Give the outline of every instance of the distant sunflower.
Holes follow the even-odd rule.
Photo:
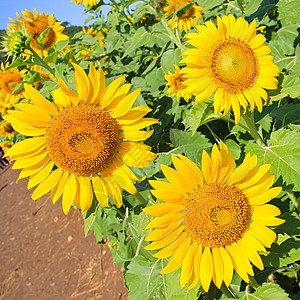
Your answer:
[[[26,70],[19,71],[16,67],[14,68],[6,69],[9,67],[9,63],[5,64],[1,63],[0,76],[0,97],[7,108],[7,109],[15,104],[19,99],[19,95],[20,95],[25,98],[25,93],[24,89],[22,89],[17,93],[12,94],[15,88],[22,82],[24,75],[26,72]]]
[[[247,154],[242,164],[234,170],[234,160],[226,145],[221,142],[220,151],[216,145],[213,146],[211,158],[204,150],[202,156],[202,171],[186,157],[181,155],[171,157],[175,169],[162,165],[162,170],[168,182],[151,180],[149,182],[155,190],[150,190],[154,196],[167,203],[161,203],[142,209],[147,213],[157,217],[148,224],[147,228],[155,228],[145,240],[154,241],[144,248],[150,250],[163,249],[152,256],[159,258],[166,258],[172,256],[171,260],[161,272],[163,274],[169,273],[182,266],[180,282],[182,288],[189,280],[189,289],[193,288],[200,279],[203,289],[207,292],[212,280],[219,289],[223,281],[228,287],[231,282],[234,268],[244,281],[249,282],[248,274],[254,275],[250,262],[260,269],[264,268],[262,261],[258,253],[260,251],[266,252],[265,247],[270,247],[276,238],[276,234],[266,226],[276,226],[282,224],[283,220],[276,218],[281,212],[277,207],[266,203],[278,195],[282,187],[271,188],[274,181],[274,175],[270,175],[270,165],[263,165],[257,168],[257,159],[256,155]]]
[[[81,5],[83,2],[85,7],[91,6],[97,4],[98,0],[72,0],[70,1],[73,2],[75,1],[76,6],[77,5]]]
[[[83,212],[88,210],[93,200],[93,192],[101,205],[109,207],[108,194],[114,199],[117,207],[122,206],[122,188],[133,195],[137,190],[131,181],[138,180],[129,167],[135,167],[140,168],[148,166],[156,156],[147,145],[136,142],[144,140],[151,136],[153,131],[141,131],[141,129],[159,122],[151,118],[142,118],[151,110],[145,106],[132,107],[140,91],[139,89],[127,95],[131,85],[127,84],[122,85],[125,76],[121,76],[105,88],[105,77],[101,67],[97,71],[91,64],[88,77],[84,70],[74,63],[77,93],[69,89],[63,81],[58,79],[60,88],[52,91],[55,105],[47,100],[34,88],[25,83],[25,89],[32,104],[16,104],[16,110],[10,110],[4,118],[11,123],[14,129],[22,134],[34,137],[23,140],[12,147],[6,154],[16,160],[13,168],[22,170],[18,180],[29,176],[28,189],[38,185],[32,195],[34,200],[51,191],[51,198],[54,204],[62,194],[63,212],[67,214],[73,202]]]
[[[35,65],[29,68],[31,69],[29,70],[37,72],[41,78],[41,80],[35,81],[33,84],[36,89],[37,89],[40,84],[44,81],[49,80],[55,80],[54,75],[48,72],[43,68],[37,65]]]
[[[14,132],[15,132],[10,123],[9,123],[4,120],[0,122],[0,137],[11,138],[14,136]]]
[[[188,10],[179,18],[176,16],[167,21],[171,26],[174,30],[177,27],[180,31],[183,27],[185,31],[191,30],[190,29],[195,26],[195,19],[199,19],[202,15],[203,8],[195,4],[193,4],[191,8]],[[164,8],[165,13],[165,17],[168,18],[173,14],[181,7],[187,4],[192,2],[192,0],[167,0],[167,4]]]
[[[180,68],[176,65],[174,64],[175,69],[175,73],[174,74],[169,71],[165,76],[166,81],[167,79],[167,85],[169,85],[168,91],[166,92],[172,96],[176,95],[177,99],[178,102],[181,96],[183,98],[187,103],[191,97],[191,94],[187,91],[187,87],[184,83],[184,79],[181,73],[180,72]]]
[[[0,148],[4,149],[6,151],[13,146],[13,142],[7,141],[2,141],[4,142],[0,142]]]
[[[188,64],[182,71],[187,79],[185,82],[190,92],[196,96],[195,102],[202,102],[214,94],[214,110],[217,115],[222,109],[226,115],[232,106],[235,117],[236,124],[238,124],[240,119],[240,104],[246,109],[249,103],[253,111],[256,105],[260,113],[263,107],[262,98],[267,101],[268,95],[265,89],[276,89],[278,82],[275,77],[279,75],[280,70],[277,66],[273,64],[274,57],[269,55],[271,48],[265,45],[266,38],[261,34],[256,34],[256,21],[254,20],[250,25],[241,17],[236,21],[233,15],[229,15],[222,18],[217,17],[218,28],[210,21],[206,22],[205,25],[197,26],[198,33],[190,33],[185,36],[191,40],[186,42],[197,48],[187,50],[182,54],[187,56],[180,62]]]
[[[91,37],[95,37],[98,36],[98,42],[100,45],[104,45],[104,41],[103,43],[104,38],[103,34],[92,27],[87,28],[87,29],[84,27],[82,27],[82,32],[83,32],[90,35]]]
[[[8,30],[22,30],[22,22],[24,22],[26,30],[30,33],[31,37],[30,45],[34,51],[36,51],[40,56],[42,53],[45,57],[48,53],[48,50],[55,44],[59,41],[63,40],[67,40],[70,38],[62,33],[65,27],[61,26],[61,22],[57,22],[53,15],[45,14],[38,14],[35,8],[33,13],[32,13],[26,9],[23,13],[24,17],[17,13],[17,17],[18,17],[20,21],[12,20],[14,19],[9,18],[13,24],[8,24]],[[40,36],[48,27],[51,27],[43,45],[43,53],[41,47],[37,44],[37,40]],[[26,49],[25,52],[30,54],[30,51]]]

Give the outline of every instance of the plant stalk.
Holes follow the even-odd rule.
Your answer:
[[[249,132],[254,139],[257,144],[262,147],[265,147],[265,145],[262,138],[259,134],[256,128],[256,126],[254,121],[253,114],[251,117],[249,110],[247,110],[245,114],[242,115],[248,127],[249,131]]]

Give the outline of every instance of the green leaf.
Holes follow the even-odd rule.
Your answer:
[[[293,238],[289,238],[283,242],[279,245],[275,243],[273,243],[271,247],[267,256],[261,256],[262,260],[263,260],[264,266],[277,267],[287,266],[287,265],[295,262],[299,260],[300,256],[299,240],[297,240]]]
[[[278,234],[286,234],[290,237],[295,237],[300,236],[300,217],[295,213],[290,213],[286,212],[280,216],[280,219],[284,219],[285,221],[284,223],[276,227],[275,232]]]
[[[87,236],[89,230],[90,230],[94,223],[96,219],[96,215],[97,214],[93,213],[91,214],[85,219],[84,220],[84,228],[85,236]]]
[[[247,21],[251,22],[253,19],[258,18],[259,20],[263,19],[263,18],[269,10],[276,6],[278,0],[258,0],[260,1],[254,0],[250,0],[246,2],[246,8],[245,13],[247,17],[248,15]]]
[[[179,300],[177,299],[184,300],[194,300],[198,298],[197,296],[199,288],[201,288],[199,283],[192,289],[190,291],[186,285],[184,288],[181,288],[180,283],[181,268],[180,268],[175,271],[165,275],[165,277],[167,288],[167,292],[168,300]]]
[[[283,289],[278,285],[273,283],[264,283],[254,292],[256,293],[250,294],[246,293],[242,298],[239,299],[243,300],[272,300],[286,300],[290,299]]]
[[[48,35],[51,28],[51,24],[49,27],[42,32],[36,40],[36,42],[42,49],[43,47],[43,46]]]
[[[183,289],[180,286],[180,280],[181,268],[176,271],[166,275],[158,274],[166,265],[166,260],[160,260],[150,261],[139,255],[134,258],[128,266],[128,270],[125,275],[126,284],[129,290],[129,298],[133,300],[146,300],[150,299],[169,300],[193,300],[197,299],[197,294],[200,284],[199,284],[194,288],[189,291],[186,285]]]
[[[204,120],[213,112],[213,108],[209,102],[203,101],[205,102],[198,103],[193,105],[191,109],[184,111],[183,116],[183,122],[185,125],[185,127],[192,130],[193,134],[197,131],[198,127],[202,125]]]
[[[68,45],[69,41],[70,40],[62,40],[58,42],[57,42],[54,47],[56,51],[60,52]]]
[[[299,22],[300,9],[299,0],[280,0],[277,5],[278,7],[279,17],[278,17],[281,22],[282,25],[285,26],[291,24],[298,24]]]
[[[125,275],[126,283],[129,290],[129,298],[134,300],[149,299],[158,299],[162,300],[167,299],[167,287],[164,279],[165,275],[158,274],[163,267],[163,260],[157,260],[153,262],[148,260],[144,257],[140,256],[136,256],[131,262],[128,266],[128,269]]]
[[[298,76],[292,75],[288,75],[290,76],[285,76],[283,80],[282,85],[281,93],[288,95],[292,98],[295,98],[300,97],[300,79]]]
[[[130,45],[126,50],[123,56],[123,58],[127,56],[128,54],[132,52],[138,48],[143,46],[147,44],[150,39],[151,35],[148,31],[146,31],[145,27],[140,27],[135,33],[131,40],[131,44]]]
[[[172,17],[177,16],[179,18],[180,18],[195,4],[192,2],[190,3],[188,3],[178,8],[175,12]]]
[[[159,155],[159,162],[165,164],[171,164],[171,153],[178,154],[184,154],[190,159],[196,163],[201,161],[202,153],[203,150],[209,151],[212,146],[208,139],[203,135],[199,132],[195,132],[194,134],[190,131],[183,131],[176,129],[170,129],[170,137],[171,141],[175,148],[168,152],[169,153],[164,153]]]
[[[181,52],[179,48],[175,49],[170,49],[164,52],[161,59],[161,66],[163,70],[167,75],[169,70],[172,73],[176,72],[175,71],[174,64],[178,65],[180,60],[181,60],[180,56]]]
[[[241,148],[235,141],[231,139],[227,139],[225,142],[225,143],[228,147],[233,156],[234,160],[238,160],[240,158],[241,152]]]
[[[254,143],[250,143],[245,147],[246,152],[257,155],[259,165],[266,164],[271,164],[271,170],[277,180],[282,175],[283,181],[287,184],[294,184],[294,190],[300,190],[300,133],[286,129],[281,129],[271,133],[270,139],[271,145],[269,146],[262,147]]]
[[[297,32],[298,25],[292,24],[294,25],[290,25],[283,27],[282,27],[276,32],[272,34],[272,40],[274,41],[278,41],[280,44],[283,51],[286,55],[293,55],[295,51],[294,44],[295,39],[298,35],[298,30]]]
[[[280,127],[284,127],[290,124],[300,125],[300,106],[289,103],[291,104],[286,104],[274,109],[275,110],[271,111],[270,116],[280,121]]]

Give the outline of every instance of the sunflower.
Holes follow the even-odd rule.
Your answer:
[[[55,77],[45,69],[37,65],[35,65],[30,67],[30,70],[35,72],[38,73],[41,79],[42,80],[35,81],[33,84],[36,89],[37,89],[40,84],[44,81],[49,80],[55,80]]]
[[[27,96],[26,95],[24,89],[21,89],[18,93],[12,94],[14,90],[22,81],[26,70],[19,71],[16,67],[14,68],[6,69],[10,66],[7,62],[5,66],[2,62],[1,64],[0,75],[0,99],[2,99],[3,103],[2,105],[8,109],[9,108],[15,104],[19,99],[19,94],[23,97]]]
[[[138,179],[129,167],[142,168],[148,166],[156,156],[147,145],[138,142],[146,139],[152,135],[153,131],[143,131],[139,130],[159,122],[151,118],[142,118],[151,110],[145,106],[132,107],[139,94],[139,89],[127,95],[131,84],[122,84],[126,76],[121,76],[105,88],[105,76],[101,67],[97,70],[90,64],[88,77],[83,69],[74,63],[77,93],[68,88],[62,80],[58,79],[60,88],[53,91],[54,104],[47,100],[32,86],[25,84],[25,89],[32,104],[17,104],[16,109],[3,117],[11,123],[14,129],[24,135],[33,136],[14,145],[6,154],[16,160],[14,169],[22,169],[18,180],[29,176],[28,189],[38,185],[31,196],[34,200],[51,191],[51,198],[54,204],[62,194],[63,212],[67,214],[73,202],[83,212],[88,210],[93,200],[93,192],[101,205],[109,207],[108,194],[112,197],[118,207],[122,206],[122,188],[132,194],[136,193],[136,189],[132,182]]]
[[[13,144],[13,143],[9,141],[4,141],[0,142],[0,148],[1,148],[5,150],[5,152],[14,145]]]
[[[193,288],[200,280],[204,290],[208,291],[212,279],[219,289],[223,281],[228,287],[231,282],[234,268],[244,281],[249,282],[248,274],[253,275],[252,263],[262,271],[264,267],[258,251],[266,252],[265,247],[270,247],[276,238],[276,234],[266,226],[276,226],[283,223],[283,220],[276,218],[282,212],[276,207],[266,203],[278,195],[282,187],[271,188],[274,181],[274,176],[270,174],[270,165],[263,165],[257,168],[257,159],[256,155],[247,154],[242,164],[234,170],[234,160],[226,145],[222,141],[219,148],[214,144],[211,157],[204,151],[202,155],[202,171],[186,157],[181,155],[171,157],[175,169],[162,165],[162,171],[169,182],[157,181],[153,180],[148,182],[153,186],[152,195],[165,202],[144,208],[144,212],[157,217],[148,224],[147,228],[155,228],[146,239],[153,242],[144,248],[150,250],[163,249],[152,256],[159,258],[173,257],[161,273],[165,274],[174,271],[182,265],[180,283],[182,288],[189,280],[189,288]]]
[[[71,2],[75,2],[76,5],[82,5],[83,2],[85,7],[91,6],[97,4],[98,0],[71,0]]]
[[[174,74],[169,71],[165,76],[166,81],[167,79],[167,84],[165,85],[169,85],[167,92],[169,95],[174,96],[176,93],[177,100],[178,102],[181,96],[182,96],[187,103],[191,97],[191,94],[187,91],[186,86],[184,83],[184,79],[181,73],[180,72],[180,68],[176,65],[174,64],[175,69],[175,73]]]
[[[49,50],[53,45],[59,41],[63,40],[67,40],[70,38],[62,33],[64,27],[60,25],[62,22],[57,22],[53,15],[45,14],[38,14],[35,8],[33,13],[32,13],[26,9],[23,13],[24,17],[17,13],[17,17],[18,17],[20,21],[12,20],[14,19],[9,18],[13,24],[8,24],[8,29],[12,31],[15,30],[22,30],[22,22],[24,22],[26,30],[30,34],[31,38],[30,47],[40,55],[47,56]],[[44,43],[42,52],[41,46],[37,44],[37,40],[39,37],[49,26],[50,29]],[[27,49],[24,51],[28,54],[32,53]]]
[[[232,106],[235,117],[236,124],[238,124],[240,119],[240,104],[246,109],[249,103],[253,111],[256,105],[260,113],[263,106],[262,99],[267,101],[268,95],[265,89],[276,89],[278,82],[275,77],[279,75],[280,69],[273,62],[275,57],[268,55],[272,49],[264,43],[266,39],[262,34],[256,34],[256,21],[254,20],[250,25],[241,17],[236,20],[232,14],[221,19],[217,17],[217,28],[212,21],[205,22],[205,25],[197,26],[198,33],[190,33],[185,36],[191,40],[186,42],[197,48],[187,50],[182,54],[187,56],[180,62],[188,64],[182,71],[187,79],[185,82],[190,92],[196,95],[195,102],[202,102],[214,94],[214,106],[215,114],[219,114],[222,109],[226,115]]]
[[[193,4],[191,8],[188,10],[179,18],[176,16],[168,20],[168,22],[173,29],[177,27],[180,31],[183,27],[185,31],[192,29],[190,28],[195,26],[195,19],[199,19],[202,15],[203,8],[195,4]],[[168,18],[173,14],[181,7],[187,4],[192,3],[192,0],[168,0],[166,5],[164,9],[165,13],[165,17]]]
[[[100,45],[104,45],[104,41],[103,43],[104,38],[103,34],[92,27],[87,28],[87,29],[84,27],[82,27],[82,32],[83,32],[90,35],[91,37],[95,37],[98,36],[98,40],[97,40]]]
[[[4,120],[0,122],[0,137],[11,138],[14,136],[14,132],[15,132],[10,123],[9,123]]]

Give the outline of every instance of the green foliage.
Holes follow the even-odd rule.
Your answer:
[[[280,286],[276,284],[272,283],[265,283],[257,289],[253,294],[248,294],[248,293],[241,298],[239,299],[244,300],[263,300],[267,299],[278,300],[286,300],[290,299],[288,296]]]
[[[262,257],[265,270],[254,269],[254,277],[261,286],[256,286],[252,281],[247,285],[235,271],[230,287],[235,296],[241,299],[288,299],[296,294],[291,288],[291,283],[299,284],[296,273],[299,268],[300,221],[297,209],[299,209],[300,173],[299,165],[300,157],[300,110],[299,106],[300,94],[299,0],[215,0],[196,0],[179,8],[173,15],[180,17],[196,3],[203,8],[203,18],[197,21],[200,26],[207,20],[216,23],[216,16],[232,14],[237,18],[242,17],[251,22],[255,19],[259,26],[266,26],[258,30],[267,38],[266,44],[270,46],[275,63],[281,70],[277,90],[267,90],[269,98],[262,112],[241,109],[241,120],[236,126],[230,110],[226,115],[214,114],[214,96],[196,105],[194,95],[188,103],[169,94],[165,75],[175,72],[174,64],[182,67],[182,52],[192,46],[185,43],[185,31],[174,30],[168,25],[161,12],[157,13],[153,1],[117,0],[108,3],[111,9],[105,18],[101,11],[103,0],[85,10],[91,14],[88,20],[96,31],[100,32],[104,42],[98,43],[99,36],[93,36],[83,32],[80,26],[70,26],[66,21],[64,33],[71,38],[67,41],[60,41],[50,48],[46,57],[39,57],[36,52],[30,56],[13,58],[10,67],[26,71],[23,82],[14,88],[16,93],[22,90],[24,82],[31,84],[39,81],[39,92],[49,100],[53,100],[52,91],[59,88],[57,78],[63,80],[72,90],[76,90],[73,61],[87,71],[91,62],[97,69],[99,62],[105,72],[107,85],[120,76],[125,74],[125,82],[132,85],[131,90],[142,90],[133,106],[147,105],[152,110],[145,116],[158,119],[160,123],[150,127],[155,132],[145,142],[158,157],[145,169],[131,168],[141,181],[134,183],[139,194],[133,195],[123,192],[123,204],[119,209],[114,205],[114,201],[109,197],[110,208],[104,208],[94,199],[91,208],[83,214],[85,236],[91,230],[99,243],[107,242],[112,252],[114,263],[123,267],[125,283],[129,290],[129,297],[134,300],[163,299],[173,300],[190,299],[225,299],[224,289],[219,290],[212,284],[208,293],[204,293],[200,284],[190,290],[180,287],[181,268],[169,274],[161,275],[160,271],[167,265],[169,259],[157,259],[153,257],[154,251],[144,250],[149,242],[144,240],[153,229],[144,229],[154,217],[143,212],[143,208],[160,202],[150,192],[149,180],[158,178],[165,180],[159,164],[172,165],[172,154],[183,154],[200,166],[203,150],[210,154],[213,144],[221,140],[225,142],[234,157],[237,167],[248,153],[257,155],[258,165],[271,164],[271,171],[275,176],[277,186],[284,186],[280,196],[272,200],[272,204],[280,208],[285,223],[272,229],[277,233],[277,239]],[[56,78],[45,78],[30,67],[37,66]],[[49,27],[40,35],[38,42],[42,47],[49,32]],[[278,277],[278,284],[265,282],[270,274]],[[13,141],[23,140],[24,136],[17,134]],[[198,31],[193,27],[187,33],[193,33]]]
[[[297,191],[300,190],[300,136],[298,132],[292,130],[286,129],[280,129],[280,130],[272,132],[270,138],[270,145],[263,147],[253,143],[249,143],[245,148],[246,152],[257,155],[259,164],[271,164],[271,170],[277,180],[281,175],[286,184],[293,184],[293,189]]]

